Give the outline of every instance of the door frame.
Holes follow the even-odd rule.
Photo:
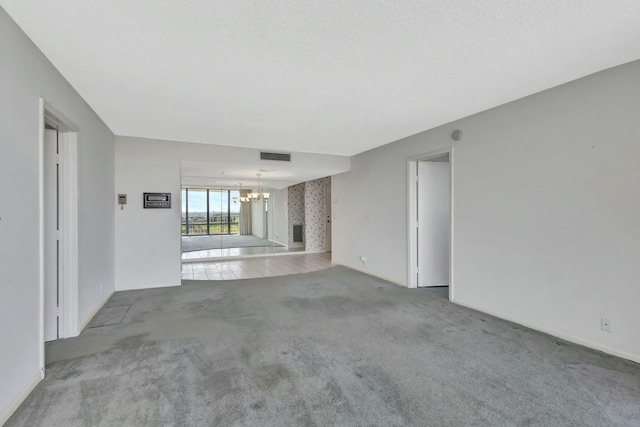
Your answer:
[[[44,219],[45,215],[44,196],[44,146],[45,122],[58,129],[59,137],[59,143],[61,147],[60,166],[61,185],[59,189],[60,205],[59,209],[61,250],[61,260],[58,274],[60,278],[59,298],[61,306],[58,338],[67,338],[79,335],[78,302],[78,144],[77,127],[60,113],[43,98],[39,98],[39,276],[40,354],[40,368],[43,375],[45,362],[44,319],[44,289],[45,284],[44,263],[45,252],[44,247]]]
[[[418,242],[417,231],[416,231],[418,219],[418,181],[417,174],[418,162],[425,161],[445,155],[449,154],[450,178],[450,186],[449,190],[450,198],[450,219],[449,242],[449,300],[454,301],[454,267],[453,263],[454,245],[454,187],[454,147],[446,147],[440,149],[408,157],[407,162],[407,250],[408,257],[407,274],[407,286],[410,288],[417,288],[418,256],[417,246]]]

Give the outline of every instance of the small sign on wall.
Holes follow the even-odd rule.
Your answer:
[[[171,208],[171,193],[143,193],[143,208]]]

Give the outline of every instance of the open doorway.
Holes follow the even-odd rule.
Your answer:
[[[409,186],[409,274],[408,281],[409,287],[448,288],[450,300],[452,296],[451,258],[452,250],[452,150],[451,148],[413,157],[408,160]]]
[[[228,184],[214,188],[182,187],[182,259],[216,258],[239,257],[245,255],[263,255],[277,253],[286,249],[286,245],[278,240],[288,240],[279,221],[283,215],[282,208],[286,208],[286,190],[263,187],[259,189],[242,189],[243,182],[236,185]]]
[[[449,170],[449,156],[445,155],[426,160],[418,161],[417,173],[418,177],[417,206],[418,225],[417,230],[418,272],[417,287],[440,287],[449,286],[449,231],[450,227]]]
[[[220,280],[212,269],[218,267],[202,263],[233,264],[235,268],[249,263],[245,258],[270,258],[266,263],[289,262],[293,260],[276,260],[281,255],[296,255],[312,253],[324,253],[319,259],[320,263],[330,259],[331,247],[331,176],[298,183],[282,180],[264,179],[261,173],[256,174],[257,179],[245,179],[237,182],[228,176],[246,174],[241,169],[238,173],[228,166],[216,177],[185,175],[185,162],[187,171],[196,169],[187,162],[181,161],[181,181],[182,190],[181,205],[181,243],[182,279],[187,280]],[[304,264],[299,270],[306,270]],[[289,270],[291,266],[280,270]]]
[[[79,334],[78,315],[78,187],[77,160],[77,128],[41,98],[40,137],[40,269],[41,365],[44,370],[44,342],[74,336]]]

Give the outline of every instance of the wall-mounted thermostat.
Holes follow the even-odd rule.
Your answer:
[[[124,205],[128,204],[127,203],[127,194],[118,194],[118,198],[117,196],[119,207],[120,205],[120,210],[124,210]]]
[[[171,208],[171,193],[143,193],[143,208]]]

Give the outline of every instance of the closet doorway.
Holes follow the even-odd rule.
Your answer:
[[[452,176],[453,154],[451,148],[413,157],[408,160],[409,188],[408,198],[409,202],[409,268],[408,281],[409,287],[449,287],[450,300],[452,295],[452,199],[453,193]]]
[[[41,98],[40,103],[40,182],[39,186],[40,210],[40,318],[41,366],[44,370],[44,342],[76,336],[81,332],[78,320],[78,143],[77,128],[66,118]]]

